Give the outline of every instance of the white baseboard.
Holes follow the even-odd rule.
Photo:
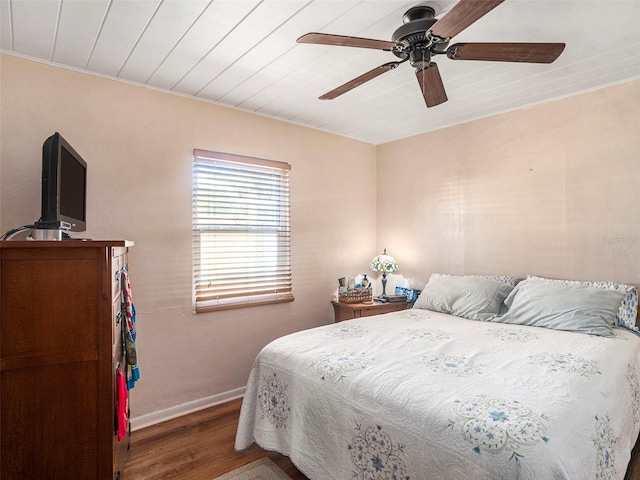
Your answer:
[[[131,430],[134,431],[184,415],[191,413],[220,404],[243,396],[247,387],[242,387],[237,389],[177,405],[169,408],[132,418],[131,421]]]

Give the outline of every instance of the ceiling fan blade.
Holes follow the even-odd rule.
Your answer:
[[[422,69],[416,69],[416,75],[424,98],[426,103],[427,107],[432,107],[443,103],[448,100],[441,76],[437,64],[431,62],[429,66]]]
[[[443,38],[450,38],[456,35],[506,0],[461,0],[439,20],[433,26],[430,30],[434,35]]]
[[[565,43],[460,43],[450,46],[447,50],[447,55],[450,59],[457,60],[469,60],[492,61],[538,63],[551,63],[556,60],[563,51],[565,47]]]
[[[343,46],[365,48],[385,50],[390,50],[397,46],[396,42],[365,38],[330,34],[317,33],[313,32],[304,35],[297,39],[297,43],[305,43],[327,45]]]
[[[377,67],[366,73],[355,78],[318,98],[322,100],[331,100],[351,90],[376,77],[397,67],[401,62],[390,62]]]

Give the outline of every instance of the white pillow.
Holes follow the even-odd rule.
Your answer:
[[[604,336],[611,335],[616,315],[625,293],[624,291],[607,289],[578,284],[564,284],[536,279],[528,279],[519,283],[504,301],[510,307],[507,313],[492,320],[496,322],[534,326]]]
[[[503,283],[512,287],[516,287],[515,286],[517,282],[517,278],[513,276],[503,275],[469,275],[447,274],[439,274],[446,276],[452,276],[472,278],[481,278],[495,280],[501,283]]]
[[[457,276],[438,274],[432,274],[429,281],[416,301],[413,308],[424,309],[446,313],[474,320],[486,321],[497,315],[504,300],[514,287],[492,279],[473,276]]]

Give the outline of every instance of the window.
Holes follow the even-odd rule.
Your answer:
[[[194,149],[192,222],[193,233],[194,312],[201,312],[293,301],[290,262],[289,181],[290,164],[285,163]]]

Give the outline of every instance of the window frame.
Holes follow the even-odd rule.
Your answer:
[[[192,178],[192,299],[193,313],[199,313],[289,302],[294,301],[290,256],[290,231],[289,174],[292,167],[288,163],[194,148]]]

